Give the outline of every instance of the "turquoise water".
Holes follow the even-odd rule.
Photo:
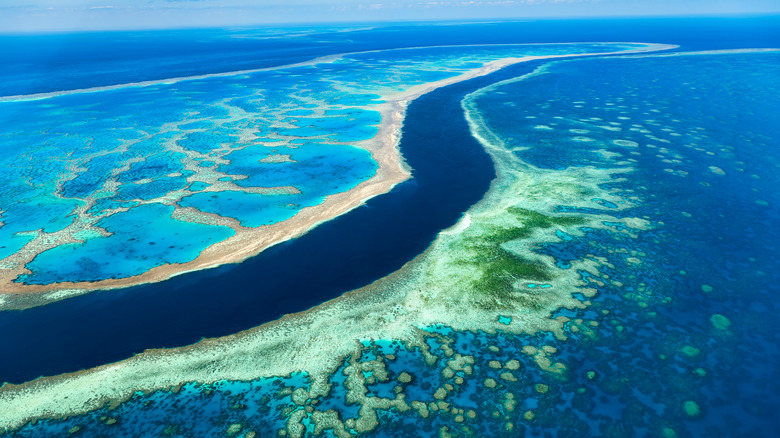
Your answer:
[[[148,204],[110,216],[97,222],[96,226],[104,229],[112,235],[106,237],[95,235],[87,236],[82,244],[63,245],[38,255],[28,266],[36,275],[22,277],[22,281],[33,284],[44,284],[67,281],[75,278],[93,281],[109,278],[119,278],[141,274],[154,267],[169,263],[184,263],[192,260],[211,242],[223,240],[236,233],[229,228],[182,221],[171,218],[174,207],[160,204]],[[152,217],[154,221],[154,228],[147,226]]]
[[[232,217],[236,218],[243,227],[257,227],[270,224],[291,218],[302,208],[318,204],[324,198],[305,199],[295,195],[265,195],[235,191],[225,191],[218,193],[198,193],[183,199],[180,204],[184,207],[193,207],[203,212],[219,214],[225,211],[230,211]]]
[[[551,46],[500,46],[402,50],[350,55],[330,63],[276,69],[236,75],[60,95],[40,100],[0,102],[0,204],[4,210],[0,216],[0,263],[9,268],[31,270],[14,281],[36,285],[64,281],[77,282],[129,277],[167,263],[181,263],[194,259],[202,250],[233,235],[216,225],[181,225],[200,228],[199,237],[147,255],[149,241],[164,241],[171,226],[170,212],[159,214],[161,206],[188,207],[238,220],[244,227],[257,227],[287,220],[301,209],[321,203],[326,196],[350,190],[376,173],[376,164],[366,150],[355,147],[356,142],[373,138],[381,117],[371,106],[382,103],[380,95],[459,74],[489,61],[509,56],[579,53],[606,47],[587,44]],[[108,247],[118,248],[121,255],[107,267]],[[290,155],[287,162],[259,162],[276,154]],[[89,229],[90,239],[83,240],[76,234]],[[40,231],[32,240],[21,233]],[[114,236],[104,236],[108,223]]]
[[[307,375],[250,382],[220,382],[214,385],[189,384],[178,390],[139,394],[114,410],[102,409],[66,420],[44,421],[23,427],[16,436],[45,436],[75,429],[86,435],[160,433],[176,436],[241,434],[251,431],[269,437],[288,427],[291,417],[301,418],[302,436],[315,435],[312,411],[335,411],[341,420],[359,417],[362,408],[347,395],[357,366],[380,360],[383,372],[361,369],[367,397],[392,400],[399,392],[408,402],[445,403],[463,410],[462,414],[430,410],[424,418],[415,410],[377,409],[380,426],[364,436],[434,436],[442,431],[490,436],[773,436],[777,429],[775,407],[780,406],[776,347],[778,274],[776,270],[779,214],[777,137],[772,120],[780,112],[778,54],[733,54],[723,55],[596,59],[554,63],[543,74],[503,85],[476,98],[477,107],[492,130],[506,142],[518,157],[548,172],[583,167],[631,169],[601,184],[603,189],[616,189],[631,207],[590,194],[583,198],[593,207],[549,206],[572,215],[601,215],[607,229],[581,229],[581,236],[558,231],[559,241],[538,246],[537,252],[553,256],[559,269],[570,269],[576,261],[600,256],[607,261],[596,274],[580,270],[581,279],[598,291],[587,309],[560,310],[554,315],[571,319],[564,327],[568,340],[562,342],[549,332],[519,336],[506,333],[460,332],[438,325],[424,330],[431,363],[420,350],[392,340],[366,341],[359,357],[349,357],[329,378],[331,389],[326,396],[295,401],[289,396],[296,389],[309,389]],[[551,359],[566,365],[565,374],[546,373],[523,348],[554,347]],[[450,349],[475,358],[469,369],[447,370]],[[646,231],[625,226],[621,217],[644,217],[651,225]],[[435,390],[448,384],[454,388],[440,401]],[[499,315],[496,321],[511,325],[512,315]],[[546,283],[528,283],[534,289],[545,289]]]
[[[292,391],[311,388],[306,373],[246,382],[188,383],[180,388],[136,395],[118,406],[58,420],[42,420],[25,426],[11,436],[249,436],[276,436],[297,418],[304,436],[315,436],[314,412],[335,412],[340,420],[355,419],[365,410],[348,391],[361,383],[374,403],[401,394],[410,402],[447,403],[464,412],[377,409],[379,428],[361,435],[383,437],[441,435],[442,429],[459,436],[776,436],[779,387],[777,333],[780,206],[776,120],[780,110],[780,55],[746,54],[598,59],[553,63],[541,75],[505,85],[478,97],[478,111],[518,158],[551,174],[588,167],[626,170],[601,184],[615,196],[596,191],[580,195],[587,208],[563,204],[548,207],[568,216],[599,217],[605,228],[556,233],[560,241],[539,245],[535,251],[552,257],[561,273],[583,260],[605,259],[598,272],[577,272],[597,293],[587,309],[557,311],[553,316],[569,318],[563,342],[546,331],[531,335],[455,331],[441,325],[424,329],[428,353],[395,340],[364,341],[362,351],[344,359],[330,377],[328,395],[302,400]],[[44,251],[27,265],[33,273],[18,280],[33,283],[121,278],[164,264],[190,261],[205,248],[234,234],[231,228],[172,219],[174,204],[237,219],[243,226],[259,226],[281,220],[337,191],[347,190],[377,170],[368,153],[348,145],[376,131],[378,94],[456,74],[511,48],[433,49],[368,53],[313,67],[0,104],[0,262],[34,240],[38,229],[51,234],[78,222],[71,235],[83,241]],[[3,349],[12,360],[0,362],[6,380],[19,369],[34,377],[41,370],[76,371],[91,357],[125,348],[148,325],[155,306],[171,308],[155,342],[194,328],[173,317],[191,311],[166,282],[126,308],[118,293],[100,293],[21,312],[3,312]],[[238,294],[226,294],[235,283],[184,283],[189,301],[198,296],[209,309],[201,324],[208,326],[239,318],[210,301],[215,292],[254,313],[272,306],[278,297],[264,296],[247,304],[243,297],[263,291],[251,269]],[[403,215],[404,197],[383,212],[387,219],[367,226],[385,234],[394,220],[418,228],[415,218]],[[523,347],[555,347],[549,358],[566,366],[563,375],[543,371]],[[351,265],[338,258],[322,261],[324,269],[354,271],[377,260],[359,253]],[[468,372],[447,367],[452,349],[475,359]],[[444,112],[459,117],[460,107],[421,102],[417,115]],[[414,190],[437,178],[418,170],[416,178],[399,189]],[[622,223],[624,217],[642,217],[651,225],[644,231]],[[82,332],[62,323],[58,310],[84,322]],[[402,150],[449,146],[425,139],[403,146]],[[498,311],[495,322],[512,326],[523,317]],[[71,362],[56,349],[76,350],[85,357]],[[550,285],[540,280],[523,285],[542,294]],[[311,286],[308,279],[288,294],[303,297]],[[302,250],[287,259],[293,265],[313,255]],[[93,319],[93,314],[109,308],[117,318]],[[299,191],[244,192],[275,187],[293,187]],[[272,274],[308,277],[293,267]],[[448,384],[453,387],[440,401],[435,391]],[[695,34],[697,48],[714,35]],[[55,348],[40,340],[30,327],[39,329]],[[533,47],[533,53],[572,48]],[[509,71],[483,79],[507,80]],[[260,161],[277,155],[289,156],[289,160]],[[323,241],[339,245],[339,235]],[[224,270],[222,281],[238,271]],[[319,436],[338,436],[328,428]],[[453,25],[452,38],[463,31]]]

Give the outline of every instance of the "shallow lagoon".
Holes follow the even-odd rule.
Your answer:
[[[655,89],[631,67],[642,62],[646,72],[659,71],[683,85],[687,74],[702,82],[699,71],[712,71],[711,78],[732,79],[727,88],[741,88],[741,78],[761,61],[773,72],[777,59],[747,55],[723,62],[721,55],[692,60],[683,58],[579,61],[552,66],[548,75],[505,86],[481,96],[482,114],[494,130],[512,145],[525,146],[530,143],[515,126],[527,126],[530,111],[563,139],[573,138],[560,162],[541,144],[539,149],[516,150],[514,154],[552,173],[585,164],[606,169],[620,165],[634,170],[602,185],[605,191],[617,190],[623,198],[583,192],[586,208],[560,204],[556,209],[578,215],[605,215],[606,228],[583,229],[583,234],[558,231],[560,241],[537,246],[536,251],[553,256],[561,271],[582,258],[605,258],[598,272],[579,271],[582,279],[599,292],[586,309],[562,309],[552,316],[568,317],[565,342],[543,331],[535,336],[455,332],[444,327],[429,327],[428,351],[439,359],[428,366],[420,349],[406,350],[398,341],[365,342],[365,349],[331,376],[332,392],[326,397],[293,400],[294,389],[308,389],[306,377],[184,386],[179,392],[163,391],[135,398],[113,411],[103,410],[63,422],[39,423],[21,430],[19,436],[39,436],[71,430],[91,435],[155,430],[176,435],[211,433],[217,435],[273,434],[283,428],[292,435],[316,433],[317,413],[333,409],[342,420],[359,416],[357,405],[347,401],[345,379],[365,385],[367,397],[393,398],[397,387],[411,400],[425,402],[427,417],[419,405],[404,413],[393,407],[376,411],[383,426],[368,434],[375,436],[429,436],[443,432],[519,435],[569,435],[698,436],[713,434],[770,436],[775,428],[772,407],[777,406],[775,333],[778,328],[771,311],[778,306],[773,296],[777,213],[776,158],[763,146],[773,138],[759,118],[735,139],[727,127],[734,99],[721,93],[706,93],[708,98],[729,97],[717,121],[723,125],[702,126],[689,137],[700,144],[677,141],[673,133],[685,135],[686,114],[711,111],[712,107],[663,102],[670,95],[684,96],[692,91],[660,82]],[[644,129],[652,132],[614,130],[628,115],[609,110],[609,90],[616,82],[629,86],[635,80],[634,112],[647,111]],[[776,114],[775,77],[740,90],[738,104]],[[620,222],[620,218],[643,215],[654,225],[648,230],[633,229]],[[451,366],[452,351],[476,358],[468,373]],[[497,105],[516,102],[534,93],[544,97],[516,112]],[[539,369],[546,356],[567,365],[564,376]],[[590,91],[596,103],[570,93]],[[507,315],[497,314],[497,323],[506,324]],[[593,153],[593,145],[612,153]],[[587,134],[594,142],[574,140]],[[665,121],[653,109],[670,114]],[[474,406],[490,406],[474,414]]]
[[[59,94],[42,100],[0,102],[0,138],[7,139],[15,153],[4,158],[6,172],[1,172],[6,224],[0,231],[9,241],[16,232],[44,231],[23,247],[18,237],[11,247],[21,254],[15,258],[8,257],[0,261],[15,271],[31,270],[13,280],[23,284],[47,284],[58,281],[87,282],[134,276],[157,266],[193,260],[201,251],[225,239],[228,234],[215,230],[179,255],[175,246],[163,256],[136,263],[131,258],[109,271],[69,266],[71,259],[88,260],[93,253],[74,233],[85,228],[95,236],[89,245],[107,237],[100,223],[113,215],[152,204],[197,208],[221,217],[237,219],[243,226],[256,227],[284,221],[303,208],[321,203],[327,196],[347,191],[376,174],[376,164],[368,152],[353,146],[376,135],[380,116],[371,106],[381,103],[379,95],[400,91],[416,85],[457,75],[486,62],[510,56],[579,53],[605,47],[588,44],[551,46],[504,46],[416,49],[349,55],[327,63],[288,67],[241,74],[136,86],[130,85],[108,90]],[[286,163],[260,163],[280,148],[294,148]],[[44,262],[33,262],[34,257],[66,244],[73,257],[43,256]],[[123,239],[121,246],[131,252],[144,252],[139,239]],[[38,164],[24,180],[19,178],[19,169],[25,169],[32,159]],[[151,216],[145,233],[166,229]],[[44,189],[33,198],[19,199],[17,193],[30,193],[31,186]],[[35,215],[21,213],[33,203],[49,205],[48,209],[35,208]],[[300,113],[301,106],[315,110],[309,114]],[[20,214],[26,217],[23,226],[16,223]],[[286,194],[281,206],[278,192]],[[637,46],[625,45],[614,48],[627,49]],[[70,271],[71,277],[55,274]]]
[[[47,283],[69,281],[76,278],[94,281],[106,278],[117,278],[130,275],[138,275],[153,267],[168,263],[183,263],[196,258],[202,247],[215,240],[228,238],[234,234],[233,229],[171,219],[174,207],[157,204],[151,204],[138,207],[103,219],[96,224],[110,233],[108,237],[97,235],[84,237],[85,243],[81,245],[64,245],[41,254],[29,265],[31,270],[40,274],[22,280],[31,283]],[[155,218],[153,233],[147,225],[150,217]]]

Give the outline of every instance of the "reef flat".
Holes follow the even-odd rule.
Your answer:
[[[12,413],[0,423],[15,436],[132,434],[246,436],[507,436],[551,434],[557,436],[770,436],[776,428],[774,408],[779,405],[776,336],[778,239],[780,201],[774,118],[780,111],[777,51],[739,50],[583,59],[545,63],[534,72],[456,95],[472,133],[494,160],[497,177],[481,202],[469,209],[455,226],[441,232],[429,249],[395,274],[309,310],[227,337],[208,339],[188,347],[149,351],[126,361],[0,389],[0,411]],[[422,96],[410,105],[452,114],[433,96],[456,92],[443,88]]]
[[[507,152],[506,146],[485,127],[469,98],[464,105],[475,135],[488,149],[495,160],[499,177],[483,201],[466,215],[459,225],[445,232],[426,253],[399,272],[363,290],[356,291],[304,313],[291,315],[262,327],[227,338],[209,340],[181,349],[148,352],[123,362],[67,376],[42,379],[20,386],[6,385],[0,398],[5,403],[22,403],[29,407],[22,410],[8,407],[21,415],[12,421],[72,414],[97,408],[105,402],[123,400],[140,391],[150,392],[191,382],[209,383],[225,380],[249,380],[304,371],[316,381],[317,391],[327,391],[327,378],[356,347],[358,340],[400,339],[410,348],[427,348],[425,328],[443,322],[456,330],[500,330],[517,333],[551,332],[563,340],[566,318],[548,318],[558,307],[582,308],[594,292],[574,270],[559,272],[551,260],[523,247],[559,239],[556,230],[566,230],[576,236],[579,227],[605,228],[603,215],[577,219],[551,211],[552,204],[589,205],[583,194],[598,193],[601,199],[623,202],[598,187],[627,168],[594,169],[590,168],[551,172],[529,166]],[[530,355],[547,369],[560,373],[565,372],[565,365],[548,360],[544,348]],[[627,217],[623,222],[627,230],[648,227],[645,220]],[[596,273],[597,261],[581,262],[581,269]],[[575,290],[584,295],[581,300],[572,297]],[[99,389],[88,382],[103,381]],[[67,394],[67,401],[52,394]],[[337,322],[340,331],[330,329]],[[26,394],[35,394],[33,403]]]
[[[277,243],[300,235],[320,223],[349,211],[374,196],[386,192],[409,176],[396,148],[405,106],[413,98],[444,85],[483,75],[507,65],[546,56],[566,56],[609,48],[627,53],[668,47],[636,44],[547,45],[442,47],[347,54],[284,67],[5,98],[1,104],[9,110],[3,124],[14,128],[2,135],[15,153],[6,157],[9,170],[4,196],[17,196],[2,212],[4,244],[0,249],[3,309],[31,307],[89,291],[164,280],[176,274],[241,261]],[[46,161],[20,180],[15,173],[33,159]],[[136,112],[154,98],[158,109]],[[61,129],[52,133],[43,124],[59,121]]]

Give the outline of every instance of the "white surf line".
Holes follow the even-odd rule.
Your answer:
[[[342,55],[326,55],[328,56],[319,57],[309,61],[273,67],[254,69],[190,76],[178,77],[103,86],[32,94],[7,96],[0,97],[0,102],[11,102],[28,101],[44,99],[66,95],[107,91],[125,88],[136,87],[144,87],[163,84],[169,85],[181,82],[221,77],[225,77],[291,68],[313,65],[321,63],[333,62],[339,59]]]
[[[578,42],[576,43],[541,43],[450,45],[425,46],[350,52],[319,57],[308,61],[271,67],[189,76],[178,77],[103,86],[32,94],[5,96],[0,97],[0,102],[11,102],[32,101],[73,94],[100,92],[133,87],[144,87],[164,84],[169,85],[180,82],[222,77],[226,77],[314,65],[318,64],[335,62],[347,56],[363,54],[397,51],[430,49],[437,48],[490,47],[515,47],[538,46],[573,45],[589,45],[640,44],[646,46],[614,53],[619,54],[642,53],[650,51],[667,50],[678,46],[650,43],[626,42]]]
[[[396,51],[417,50],[440,48],[484,47],[515,47],[538,46],[584,45],[639,45],[645,47],[638,47],[634,49],[627,50],[613,53],[630,53],[663,50],[650,47],[666,47],[670,49],[680,47],[675,45],[659,43],[637,42],[628,42],[624,41],[620,42],[589,41],[591,42],[568,42],[546,43],[510,43],[488,44],[473,44],[451,45],[418,46],[410,47],[386,49],[381,49],[353,52],[347,52],[339,55],[344,56],[348,56],[371,53],[376,53]],[[541,57],[547,55],[537,55]]]
[[[637,58],[660,57],[694,56],[707,55],[717,55],[740,54],[750,54],[773,53],[780,52],[780,48],[744,48],[742,49],[721,49],[715,50],[695,51],[654,54],[631,55],[627,56],[617,56],[621,58]]]

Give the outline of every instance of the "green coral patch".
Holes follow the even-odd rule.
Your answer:
[[[552,280],[553,276],[550,270],[544,263],[523,257],[503,246],[510,242],[531,237],[536,231],[557,227],[567,227],[583,224],[584,220],[577,217],[562,217],[547,215],[531,210],[511,206],[508,210],[517,225],[504,227],[491,225],[484,227],[476,238],[469,239],[464,246],[472,256],[458,262],[464,265],[480,266],[481,275],[471,285],[477,304],[484,309],[493,309],[519,306],[540,311],[544,306],[544,295],[537,291],[516,288],[515,284],[521,280],[548,281]]]

